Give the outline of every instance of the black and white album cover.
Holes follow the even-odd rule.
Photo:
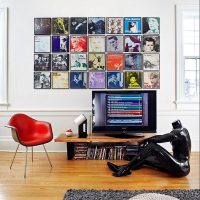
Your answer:
[[[87,34],[87,17],[71,17],[70,20],[70,33],[73,34]]]
[[[37,89],[50,89],[51,87],[51,72],[34,72],[34,88]]]
[[[55,71],[68,71],[69,69],[69,54],[65,53],[63,54],[52,54],[52,70]]]
[[[34,70],[37,71],[50,71],[51,69],[51,54],[35,54],[34,57]]]
[[[51,33],[51,18],[34,18],[34,34],[37,35],[50,35]]]
[[[105,17],[89,17],[88,20],[88,34],[105,34]]]

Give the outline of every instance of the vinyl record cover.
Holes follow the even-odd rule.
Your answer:
[[[68,52],[69,50],[69,37],[67,36],[52,36],[52,52]]]
[[[110,34],[122,34],[123,32],[123,18],[121,17],[107,17],[107,33]]]
[[[124,20],[124,33],[127,34],[141,34],[141,18],[139,17],[125,17]]]
[[[107,70],[116,71],[122,70],[123,69],[124,59],[124,55],[122,54],[107,54]]]
[[[160,87],[160,72],[158,71],[150,71],[152,72],[148,71],[150,72],[144,72],[144,88],[149,89],[159,89]]]
[[[81,71],[79,70],[83,71],[87,70],[87,54],[79,53],[75,54],[71,54],[71,58],[70,62],[71,70],[74,70]]]
[[[52,72],[52,88],[55,89],[65,89],[69,88],[68,79],[69,79],[68,74],[68,72]]]
[[[131,89],[135,89],[142,88],[142,72],[135,71],[137,72],[131,71],[133,72],[125,72],[125,88]]]
[[[87,36],[70,36],[70,51],[73,52],[87,52]]]
[[[89,70],[105,70],[105,54],[101,53],[91,53],[89,54],[88,55],[88,62]]]
[[[34,70],[37,71],[50,71],[51,69],[51,54],[35,54],[34,57]]]
[[[129,35],[131,36],[125,36],[125,52],[141,52],[141,36],[133,35]]]
[[[52,54],[52,70],[55,71],[68,71],[69,69],[69,54],[65,53],[63,54],[59,53],[61,54]]]
[[[107,72],[107,88],[110,89],[122,89],[123,87],[123,72]]]
[[[98,89],[102,89],[105,88],[105,72],[89,72],[89,82],[88,80],[89,88],[92,89],[96,89],[94,88]]]
[[[70,88],[73,89],[83,89],[87,88],[87,72],[70,72]]]
[[[88,20],[88,34],[105,34],[105,17],[89,17]]]

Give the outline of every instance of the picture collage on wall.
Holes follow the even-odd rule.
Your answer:
[[[106,89],[136,89],[140,88],[149,89],[160,89],[160,17],[69,17],[59,17],[57,18],[34,18],[34,89]]]

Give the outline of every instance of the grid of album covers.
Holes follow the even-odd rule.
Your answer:
[[[140,88],[151,89],[160,89],[160,17],[74,17],[68,18],[60,17],[58,18],[34,18],[34,88],[39,89],[54,89],[58,88],[65,89],[69,88],[74,89],[101,89],[105,88],[112,89],[136,89]]]

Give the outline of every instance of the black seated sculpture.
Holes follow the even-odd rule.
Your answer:
[[[114,172],[113,175],[118,177],[127,175],[131,174],[131,170],[135,170],[138,169],[144,165],[147,165],[169,173],[177,177],[182,177],[188,175],[190,171],[190,166],[189,162],[191,150],[191,142],[189,133],[187,129],[182,127],[180,120],[178,120],[172,123],[173,129],[171,132],[163,135],[157,135],[150,138],[144,140],[139,144],[141,148],[136,156],[132,158],[132,159],[128,164],[120,166],[114,164],[109,162],[107,163],[109,168]],[[156,143],[163,143],[165,142],[171,142],[173,154],[170,153],[165,149]]]

